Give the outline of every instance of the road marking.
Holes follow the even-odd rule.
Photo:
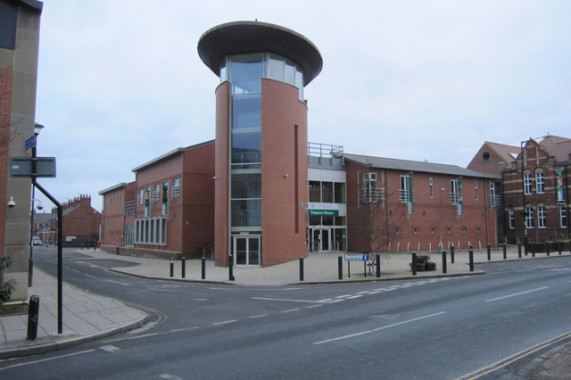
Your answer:
[[[281,313],[287,313],[299,311],[301,309],[295,308],[291,309],[281,311]]]
[[[430,318],[445,314],[446,310],[441,312],[435,313],[415,318],[407,320],[384,326],[369,330],[362,331],[355,333],[333,338],[327,339],[320,341],[315,342],[312,344],[317,345],[334,342],[338,341],[368,334],[395,327],[414,322],[421,320]]]
[[[116,281],[112,280],[105,279],[104,281],[120,285],[124,286],[128,286],[129,284]]]
[[[542,287],[529,290],[511,294],[491,299],[486,300],[485,302],[493,302],[504,299],[514,297],[531,293],[536,292],[542,290],[544,290],[548,288],[547,286],[543,287]]]
[[[0,368],[0,371],[15,368],[31,365],[33,365],[41,363],[55,360],[62,359],[74,356],[83,355],[81,354],[91,353],[95,351],[95,349],[89,349],[91,350],[80,351],[78,352],[65,355],[62,355],[49,358],[43,359],[27,362],[15,364],[6,367]]]
[[[221,322],[213,323],[214,326],[220,326],[222,325],[234,323],[240,321],[236,319],[233,320],[223,321]]]
[[[170,380],[181,380],[184,379],[176,375],[166,374],[163,374],[159,375],[160,380],[161,379]]]
[[[323,304],[315,304],[317,305],[312,305],[305,307],[308,309],[313,308],[322,307],[325,305]]]
[[[121,349],[117,347],[112,345],[106,345],[104,346],[98,347],[102,350],[108,352],[113,352],[118,351]]]
[[[290,299],[273,298],[269,297],[252,297],[252,299],[259,300],[273,301],[290,302],[310,303],[321,303],[324,301],[320,300],[316,301],[310,300]]]
[[[98,279],[96,278],[98,277],[94,276],[84,273],[84,275],[88,277],[94,279]]]
[[[259,314],[261,315],[250,316],[249,319],[254,319],[266,317],[269,315],[267,314]]]
[[[150,334],[145,334],[132,337],[127,338],[127,340],[132,340],[144,338],[155,336],[159,335],[157,334],[159,333],[148,333]]]

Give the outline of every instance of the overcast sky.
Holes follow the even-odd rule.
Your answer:
[[[345,152],[466,166],[485,140],[518,146],[529,137],[539,138],[549,133],[571,138],[571,1],[565,0],[398,0],[309,1],[157,0],[44,0],[41,29],[36,119],[45,126],[38,139],[38,155],[57,157],[57,178],[38,181],[61,202],[83,194],[91,195],[93,207],[101,211],[101,199],[98,192],[121,182],[134,181],[132,169],[171,150],[213,139],[215,134],[215,89],[220,80],[199,60],[196,47],[200,36],[211,27],[231,21],[256,19],[290,28],[310,39],[319,49],[325,62],[321,73],[304,91],[309,103],[309,141],[345,146]]]

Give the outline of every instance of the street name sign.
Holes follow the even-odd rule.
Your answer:
[[[369,254],[357,253],[346,253],[345,256],[345,261],[368,261],[369,259]]]
[[[56,177],[56,170],[55,157],[38,157],[34,158],[30,157],[10,157],[9,167],[10,177],[14,178],[21,177]],[[35,172],[33,172],[33,162],[35,162]]]

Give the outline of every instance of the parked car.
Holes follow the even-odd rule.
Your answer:
[[[42,244],[42,242],[40,238],[36,236],[35,236],[33,237],[32,238],[32,245],[35,246],[41,246]]]

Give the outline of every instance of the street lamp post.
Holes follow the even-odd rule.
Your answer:
[[[31,207],[30,238],[30,248],[29,265],[28,286],[32,288],[33,282],[33,247],[34,225],[34,207],[35,187],[33,184],[36,179],[36,168],[37,148],[36,150],[37,142],[37,137],[41,131],[44,127],[42,124],[36,123],[34,127],[34,141],[33,145],[31,149],[32,161],[31,163],[32,167],[32,192]]]

